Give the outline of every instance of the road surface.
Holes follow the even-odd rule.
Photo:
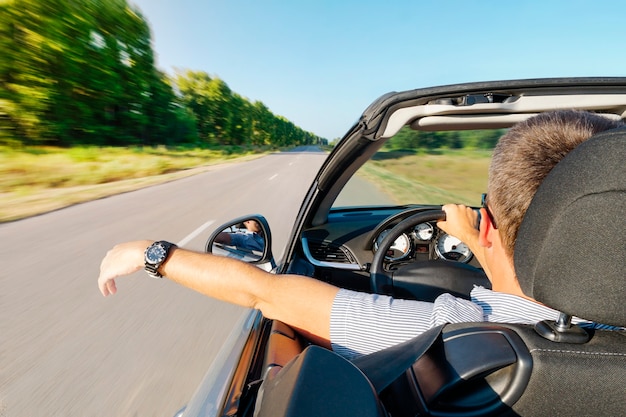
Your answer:
[[[123,416],[136,417],[171,416],[190,398],[243,309],[207,298],[163,279],[155,280],[141,272],[118,281],[118,294],[107,298],[101,297],[96,283],[100,261],[108,249],[118,242],[139,239],[166,239],[191,249],[202,250],[209,235],[218,225],[238,216],[254,213],[265,214],[272,229],[275,255],[280,257],[301,202],[316,172],[326,157],[325,153],[302,149],[298,152],[279,153],[238,164],[227,164],[195,176],[129,193],[78,205],[43,215],[0,226],[0,417]]]

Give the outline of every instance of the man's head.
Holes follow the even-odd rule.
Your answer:
[[[518,231],[523,218],[537,189],[543,180],[559,161],[578,145],[597,133],[618,127],[624,124],[593,113],[569,110],[542,113],[514,126],[500,139],[494,151],[489,171],[488,192],[488,205],[495,220],[504,250],[511,260]]]
[[[259,224],[256,220],[250,219],[252,220],[247,220],[243,222],[243,223],[247,230],[248,230],[255,233],[259,233],[263,232]]]

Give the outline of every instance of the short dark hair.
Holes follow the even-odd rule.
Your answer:
[[[495,148],[489,170],[488,191],[490,208],[495,218],[506,253],[513,259],[513,250],[520,225],[530,203],[542,181],[560,160],[578,145],[597,133],[624,125],[623,121],[615,121],[601,115],[585,111],[566,110],[541,113],[517,124],[501,137]]]

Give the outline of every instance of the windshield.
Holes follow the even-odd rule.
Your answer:
[[[351,179],[335,201],[333,207],[376,205],[395,205],[460,203],[470,206],[479,206],[481,199],[481,194],[486,192],[488,171],[493,148],[505,130],[486,130],[443,132],[419,132],[404,128],[384,145]]]

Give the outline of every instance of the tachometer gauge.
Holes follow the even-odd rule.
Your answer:
[[[472,253],[467,245],[455,237],[444,233],[439,236],[435,246],[435,250],[439,257],[448,260],[466,263],[472,258]]]
[[[411,241],[407,235],[403,233],[396,239],[387,252],[385,259],[389,261],[397,261],[402,259],[406,257],[410,254],[411,246]],[[389,230],[385,230],[378,236],[374,244],[374,250],[376,251],[380,245],[382,241],[389,232]]]
[[[432,238],[434,233],[434,229],[432,225],[429,223],[422,223],[417,225],[414,229],[416,237],[420,240],[425,241],[430,241]]]

